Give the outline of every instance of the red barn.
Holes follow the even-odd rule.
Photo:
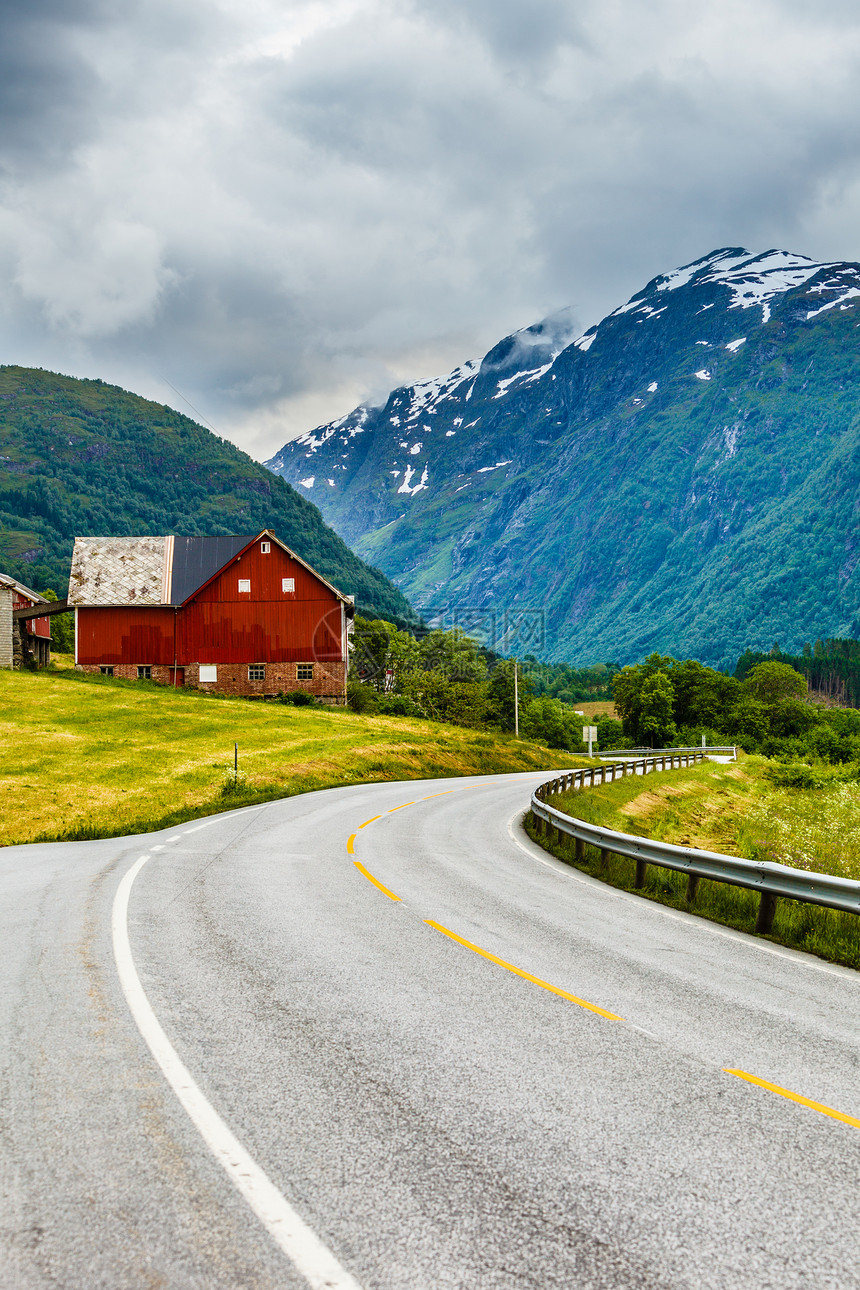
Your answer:
[[[51,630],[49,616],[22,617],[23,613],[41,605],[49,606],[49,602],[38,593],[6,575],[0,575],[0,667],[19,669],[23,666],[34,663],[38,666],[47,666],[50,662]]]
[[[348,625],[354,614],[352,597],[342,594],[267,530],[255,536],[100,538],[76,538],[70,576],[69,605],[75,608],[76,665],[83,670],[247,696],[269,696],[302,689],[327,702],[345,703]]]

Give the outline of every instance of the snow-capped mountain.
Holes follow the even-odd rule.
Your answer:
[[[363,407],[284,446],[267,464],[315,502],[335,529],[430,613],[545,616],[537,653],[569,660],[633,657],[653,647],[725,662],[747,645],[798,645],[807,637],[850,633],[858,617],[852,499],[860,474],[855,448],[860,397],[860,264],[823,263],[776,249],[757,255],[730,247],[656,278],[597,325],[577,337],[566,311],[504,339],[479,362],[466,362],[446,377],[394,390],[383,408]]]

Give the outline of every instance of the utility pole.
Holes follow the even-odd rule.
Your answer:
[[[518,699],[518,665],[516,659],[514,661],[514,711],[515,733],[515,738],[519,737]]]

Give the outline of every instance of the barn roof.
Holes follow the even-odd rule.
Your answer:
[[[269,531],[265,530],[260,534],[211,536],[81,537],[75,538],[68,597],[69,605],[104,606],[178,606],[184,604],[248,547],[260,538],[269,538],[307,569],[345,603],[352,604],[352,599],[339,591]]]
[[[248,546],[256,540],[257,534],[242,536],[238,535],[207,537],[173,537],[173,552],[170,603],[182,604],[223,569],[225,565],[235,558]]]
[[[49,603],[45,597],[8,575],[0,574],[0,588],[15,591],[26,598],[30,599],[32,603]]]

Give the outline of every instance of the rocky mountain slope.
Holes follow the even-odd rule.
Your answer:
[[[466,621],[483,619],[496,643],[524,650],[524,632],[504,634],[504,625],[529,624],[531,649],[556,661],[632,660],[656,648],[716,664],[732,662],[745,647],[798,649],[806,638],[860,635],[860,489],[860,264],[823,264],[776,249],[759,255],[729,247],[658,278],[582,336],[573,337],[564,313],[505,339],[479,363],[466,363],[444,378],[393,391],[383,408],[363,407],[290,443],[267,464],[317,503],[327,521],[363,556],[378,565],[422,608]]]
[[[48,586],[65,595],[74,536],[178,533],[183,535],[245,533],[269,528],[343,591],[354,594],[361,610],[403,622],[412,616],[405,598],[383,575],[360,560],[323,521],[316,507],[233,445],[171,409],[99,381],[78,380],[35,369],[0,367],[0,569],[38,590]]]

